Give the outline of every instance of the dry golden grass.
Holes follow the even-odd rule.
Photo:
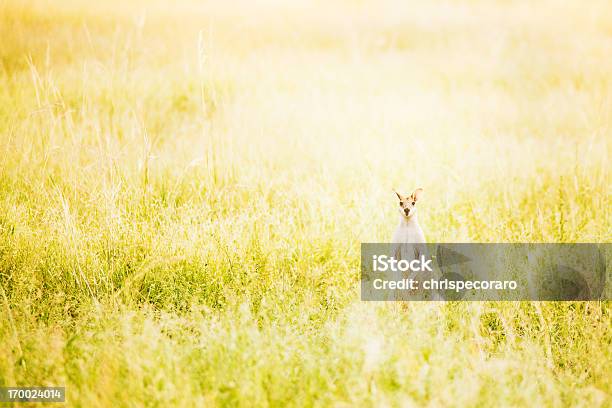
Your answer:
[[[607,1],[552,1],[318,2],[140,2],[30,1],[0,1],[0,311],[0,385],[66,385],[70,406],[316,405],[429,406],[604,406],[610,402],[611,322],[608,302],[379,304],[359,302],[359,242],[388,241],[397,220],[392,188],[426,188],[419,219],[430,242],[610,242],[612,227],[610,177],[612,90],[612,5]]]

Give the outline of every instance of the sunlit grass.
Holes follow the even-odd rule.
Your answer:
[[[389,240],[397,219],[392,189],[425,188],[419,216],[429,242],[609,242],[611,237],[610,120],[612,6],[606,2],[426,2],[415,4],[341,1],[337,2],[252,4],[133,2],[0,1],[0,311],[0,385],[65,385],[71,406],[143,405],[403,405],[604,406],[610,395],[611,322],[608,302],[411,304],[406,305],[361,303],[358,290],[359,243]]]

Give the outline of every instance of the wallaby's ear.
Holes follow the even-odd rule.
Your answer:
[[[394,189],[392,189],[395,193],[400,201],[404,201],[404,197]]]
[[[421,188],[417,188],[412,194],[411,196],[414,202],[419,201],[423,194],[423,189]]]

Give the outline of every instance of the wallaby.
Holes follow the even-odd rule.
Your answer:
[[[405,260],[410,261],[414,259],[418,259],[422,256],[428,257],[426,245],[425,237],[422,229],[418,222],[416,205],[422,197],[423,193],[423,188],[417,188],[411,195],[405,196],[394,190],[399,200],[400,221],[392,237],[392,257],[398,260]],[[397,300],[409,300],[413,296],[422,297],[424,295],[422,291],[410,294],[404,292],[395,294]],[[419,281],[427,278],[428,276],[422,273],[409,273],[397,278],[410,278]]]
[[[418,222],[416,204],[421,199],[423,192],[423,188],[417,188],[411,195],[407,197],[394,190],[395,193],[399,199],[400,222],[393,235],[392,242],[395,243],[425,243],[425,237],[423,231]]]

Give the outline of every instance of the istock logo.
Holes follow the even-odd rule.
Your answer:
[[[419,259],[407,260],[402,259],[398,260],[393,257],[391,257],[384,255],[373,255],[373,271],[378,272],[385,272],[389,271],[398,272],[398,271],[405,272],[409,271],[416,272],[433,272],[432,265],[433,259],[428,259],[422,254]]]

